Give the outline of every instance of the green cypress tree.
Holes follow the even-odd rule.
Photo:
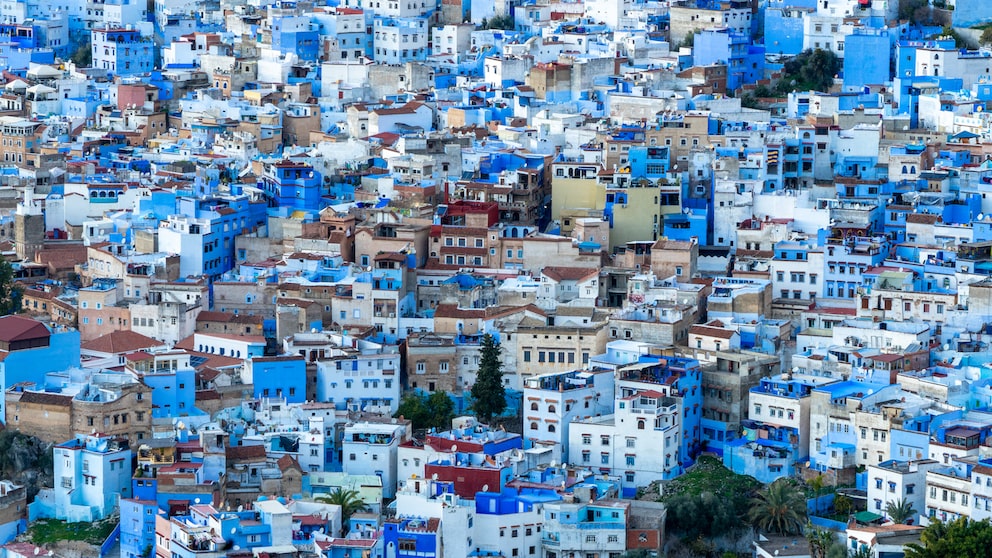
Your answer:
[[[475,383],[472,387],[473,408],[477,417],[481,422],[488,423],[495,417],[501,416],[506,407],[505,391],[502,379],[503,372],[500,357],[502,348],[492,335],[487,334],[482,337],[481,346],[480,363]]]

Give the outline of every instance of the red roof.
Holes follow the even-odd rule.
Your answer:
[[[542,270],[542,274],[557,282],[568,281],[579,281],[599,274],[599,268],[583,268],[569,267],[547,266]]]
[[[45,325],[40,322],[30,318],[16,315],[9,315],[0,318],[0,341],[9,343],[19,341],[44,337],[49,337],[51,333]]]
[[[81,348],[90,351],[109,354],[121,354],[132,353],[140,350],[165,346],[163,342],[154,339],[129,330],[122,330],[113,332],[84,343]]]

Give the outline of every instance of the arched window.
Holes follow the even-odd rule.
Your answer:
[[[530,406],[530,410],[534,411],[538,411],[539,409],[538,403],[536,402],[532,402]]]
[[[549,424],[548,427],[548,431],[549,433],[553,433],[556,432],[556,428],[554,424]]]
[[[903,165],[902,168],[902,173],[905,174],[908,172],[908,167],[905,165]]]
[[[645,422],[642,418],[642,420],[638,420],[637,427],[638,430],[644,430],[645,428]]]
[[[553,405],[549,405],[548,410],[549,413],[555,413],[556,411],[556,407]]]
[[[532,422],[530,425],[530,429],[533,430],[538,430],[538,426],[537,422]]]

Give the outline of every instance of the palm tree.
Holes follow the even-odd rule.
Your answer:
[[[806,503],[802,494],[786,479],[781,479],[772,483],[752,500],[752,506],[748,513],[748,518],[757,528],[770,532],[782,534],[794,534],[799,532],[806,521]]]
[[[809,546],[811,558],[826,558],[828,550],[836,543],[833,532],[815,527],[808,521],[806,525],[805,535]]]
[[[342,514],[342,521],[343,529],[347,529],[348,522],[351,516],[359,512],[369,511],[369,506],[363,501],[359,492],[355,490],[347,490],[340,488],[324,496],[315,498],[316,501],[329,504],[340,506]]]
[[[888,501],[885,512],[894,523],[899,524],[903,524],[917,514],[917,510],[914,509],[913,504],[904,498],[898,500]]]

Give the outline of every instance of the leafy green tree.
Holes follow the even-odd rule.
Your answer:
[[[14,271],[12,265],[6,260],[0,259],[0,315],[8,315],[20,311],[21,297],[24,288],[14,280]]]
[[[806,502],[801,492],[787,479],[779,479],[768,486],[753,499],[751,508],[748,513],[748,519],[758,528],[765,531],[782,534],[794,534],[800,532],[802,527],[806,522]]]
[[[69,58],[79,67],[88,67],[92,65],[92,52],[90,43],[86,42],[78,47]]]
[[[497,14],[491,19],[483,18],[482,25],[482,29],[515,30],[515,22],[513,16],[509,14]]]
[[[427,419],[429,426],[442,429],[447,429],[451,427],[451,422],[454,417],[454,404],[448,393],[439,391],[431,394],[426,401]]]
[[[737,474],[725,467],[719,459],[702,455],[691,470],[666,484],[660,500],[667,507],[666,530],[684,541],[691,541],[701,537],[708,538],[741,532],[747,527],[744,518],[748,511],[751,497],[760,486],[759,482],[752,477]]]
[[[411,421],[414,429],[418,429],[425,428],[426,418],[427,414],[425,397],[417,393],[411,393],[403,397],[394,415],[397,418],[402,417]]]
[[[931,10],[928,0],[900,0],[898,7],[898,19],[911,22],[918,25],[930,21],[931,17]]]
[[[911,502],[904,498],[888,502],[886,506],[886,514],[895,524],[903,524],[917,513],[918,513]]]
[[[369,507],[362,499],[358,491],[354,490],[347,490],[339,488],[325,496],[321,496],[314,499],[319,502],[340,506],[342,514],[342,525],[347,526],[349,519],[356,513],[368,511]],[[347,527],[342,528],[347,530]]]
[[[843,515],[849,515],[853,509],[853,501],[848,497],[842,494],[838,494],[835,498],[833,504],[835,513]]]
[[[403,398],[394,416],[402,417],[411,421],[415,429],[437,428],[442,429],[448,429],[451,425],[451,421],[454,416],[454,403],[446,392],[434,392],[429,397],[416,393],[411,393]]]
[[[992,522],[987,519],[980,521],[971,520],[965,516],[950,522],[934,521],[921,532],[920,543],[913,543],[905,546],[905,558],[915,558],[984,557],[989,555],[989,550],[992,546]]]
[[[811,558],[826,558],[830,548],[836,544],[836,539],[831,531],[819,528],[814,526],[808,522],[805,529],[805,537],[809,545],[810,553]]]
[[[475,383],[471,389],[471,395],[474,401],[473,408],[480,421],[486,423],[491,422],[493,418],[500,416],[506,408],[506,399],[503,378],[502,363],[500,359],[502,348],[492,335],[486,333],[481,340],[480,363]]]

